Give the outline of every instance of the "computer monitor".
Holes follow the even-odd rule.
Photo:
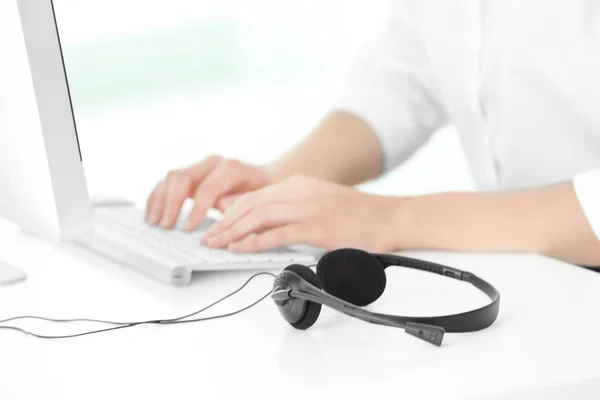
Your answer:
[[[71,239],[92,231],[92,210],[87,190],[81,155],[57,24],[52,0],[0,0],[0,118],[0,216],[13,222],[23,229],[45,239],[56,242]]]

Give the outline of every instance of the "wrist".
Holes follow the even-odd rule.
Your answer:
[[[414,230],[413,217],[410,211],[410,205],[412,198],[408,197],[378,196],[380,199],[376,206],[380,214],[381,232],[382,236],[381,241],[383,247],[389,252],[409,249],[411,247],[410,238]]]
[[[276,162],[271,162],[273,163],[264,164],[257,167],[265,174],[270,184],[274,184],[279,183],[289,177],[283,175],[281,166]]]

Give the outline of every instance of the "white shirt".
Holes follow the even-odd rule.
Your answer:
[[[574,180],[578,197],[595,232],[600,238],[600,170],[592,171],[600,166],[600,0],[391,0],[388,20],[383,36],[365,47],[349,74],[344,92],[336,108],[350,112],[364,119],[376,132],[382,145],[385,169],[389,170],[406,160],[436,130],[449,123],[457,127],[477,186],[483,190],[507,190],[538,186]]]

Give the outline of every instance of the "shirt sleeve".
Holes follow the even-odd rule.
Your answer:
[[[576,195],[583,209],[585,215],[596,236],[600,239],[600,167],[574,175],[573,184],[575,189]]]
[[[342,94],[333,108],[351,113],[365,121],[376,133],[381,145],[385,173],[407,159],[422,145],[427,141],[433,132],[447,123],[446,113],[439,100],[427,55],[415,23],[416,20],[410,0],[396,0],[389,3],[389,19],[381,35],[375,40],[369,43],[359,52],[357,60],[347,73],[342,88]]]

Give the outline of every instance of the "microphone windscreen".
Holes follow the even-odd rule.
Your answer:
[[[309,301],[296,299],[292,301],[301,301],[306,303],[303,309],[302,315],[300,315],[296,322],[291,322],[292,326],[297,329],[304,330],[312,326],[318,320],[322,306],[321,304]],[[294,264],[285,268],[284,271],[290,271],[295,273],[303,279],[317,288],[321,289],[317,275],[308,267],[298,264]]]
[[[317,267],[317,274],[323,290],[332,295],[357,306],[365,306],[377,300],[384,291],[386,284],[386,277],[383,265],[375,256],[365,251],[354,249],[339,249],[325,254],[319,261]]]

